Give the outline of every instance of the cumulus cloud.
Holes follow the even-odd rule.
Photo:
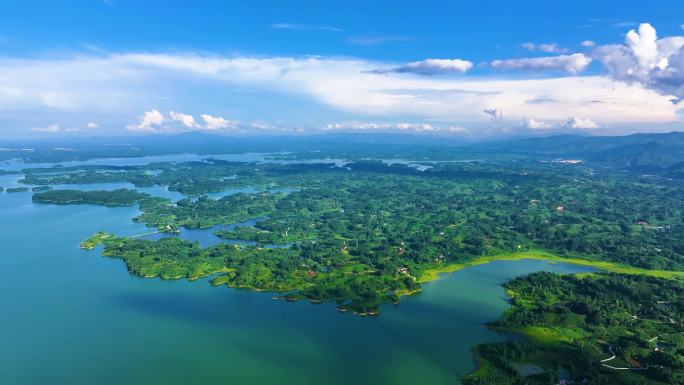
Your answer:
[[[597,44],[594,41],[590,40],[585,40],[580,43],[580,45],[583,47],[593,47]]]
[[[143,115],[139,117],[139,121],[138,124],[132,124],[127,126],[127,129],[131,131],[136,131],[151,132],[160,129],[162,125],[166,119],[162,113],[155,109],[151,109],[153,110],[145,111]]]
[[[548,129],[552,127],[550,124],[527,117],[524,117],[521,126],[525,128],[534,130],[537,129]]]
[[[93,129],[98,128],[98,124],[94,122],[91,121],[86,124],[86,128],[91,129]]]
[[[499,60],[495,60],[490,63],[492,68],[504,70],[527,70],[538,71],[555,70],[567,72],[572,74],[576,74],[583,71],[591,63],[592,59],[584,54],[576,53],[577,54],[532,58],[511,59]]]
[[[684,98],[684,47],[684,36],[675,36],[658,39],[656,31],[649,23],[639,24],[638,30],[631,29],[625,36],[625,43],[620,45],[605,45],[595,49],[593,55],[598,60],[607,68],[609,75],[618,80],[640,84],[646,87],[653,89],[662,94],[674,96],[678,102]]]
[[[559,46],[555,43],[536,44],[527,42],[529,43],[524,43],[520,46],[525,49],[529,51],[538,51],[548,53],[566,53],[568,50],[565,48]]]
[[[473,67],[473,63],[469,61],[460,59],[424,59],[426,60],[417,61],[404,64],[399,66],[386,69],[379,69],[368,71],[368,72],[377,74],[400,73],[411,73],[423,75],[431,75],[451,73],[457,73],[461,74],[466,72]]]
[[[201,117],[205,124],[203,128],[207,130],[220,130],[225,129],[236,128],[236,122],[230,121],[218,116],[214,116],[207,114],[200,114]]]
[[[570,117],[561,126],[565,128],[578,129],[592,129],[600,127],[589,118]]]
[[[173,111],[170,111],[169,114],[170,118],[174,121],[180,122],[184,127],[189,128],[193,128],[198,127],[193,116],[191,115]]]
[[[211,131],[228,130],[232,133],[247,133],[255,131],[287,132],[294,131],[286,127],[282,127],[260,121],[244,122],[233,120],[228,120],[220,116],[215,116],[208,114],[200,114],[203,124],[199,124],[192,115],[174,111],[169,111],[168,116],[161,113],[155,109],[143,112],[145,113],[138,118],[138,123],[128,125],[127,129],[133,131],[138,131],[148,133],[164,133],[181,132],[191,130],[202,130]]]
[[[483,111],[485,114],[489,115],[491,119],[497,121],[497,120],[501,120],[503,118],[503,114],[502,110],[498,109],[485,108]]]

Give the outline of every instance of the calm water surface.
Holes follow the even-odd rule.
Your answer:
[[[0,385],[179,384],[293,385],[350,384],[453,384],[475,367],[469,350],[476,344],[515,338],[488,330],[482,323],[496,319],[509,306],[501,284],[515,276],[541,270],[564,272],[587,271],[582,267],[559,264],[553,265],[540,261],[500,262],[468,268],[426,285],[422,294],[403,299],[399,305],[384,305],[380,317],[366,318],[337,312],[332,304],[295,303],[273,300],[271,294],[210,286],[205,279],[194,282],[136,278],[128,274],[122,261],[101,256],[99,250],[81,251],[78,243],[100,229],[129,236],[150,230],[130,220],[139,213],[136,207],[63,206],[32,204],[31,193],[0,193],[0,273],[0,310]],[[17,175],[0,176],[0,186],[14,185]],[[153,188],[146,192],[164,196],[164,188]]]

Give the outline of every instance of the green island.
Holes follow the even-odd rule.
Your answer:
[[[149,196],[146,194],[140,193],[134,190],[124,189],[119,189],[111,191],[92,191],[70,190],[49,190],[49,189],[33,194],[32,200],[35,202],[66,205],[71,204],[94,204],[108,206],[131,205]]]
[[[520,333],[528,337],[525,341],[480,345],[475,350],[480,368],[464,380],[465,385],[502,384],[530,384],[585,383],[591,378],[591,384],[678,384],[684,383],[684,318],[684,285],[681,281],[661,279],[643,275],[629,275],[610,273],[590,274],[586,276],[558,275],[547,273],[537,273],[524,277],[519,277],[505,285],[512,298],[512,307],[498,320],[490,324],[492,328]]]
[[[12,188],[7,188],[5,191],[8,193],[17,193],[30,191],[28,187],[14,187]]]

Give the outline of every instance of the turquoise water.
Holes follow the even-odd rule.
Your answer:
[[[453,384],[475,367],[469,350],[478,343],[516,338],[490,331],[482,324],[495,319],[509,306],[501,284],[517,275],[543,270],[578,272],[587,268],[539,261],[499,262],[466,269],[425,285],[422,294],[402,299],[400,305],[385,305],[379,317],[367,318],[337,312],[332,304],[313,305],[307,302],[287,302],[272,299],[273,294],[209,286],[206,280],[190,282],[139,278],[129,275],[121,261],[100,256],[99,250],[85,251],[78,248],[81,241],[100,229],[128,236],[150,230],[130,220],[139,213],[136,207],[63,206],[32,204],[31,193],[0,194],[0,243],[3,247],[0,257],[0,310],[0,385],[179,384],[298,385],[345,384]],[[0,185],[13,184],[16,176],[0,176]],[[153,188],[152,194],[164,194],[164,188]]]

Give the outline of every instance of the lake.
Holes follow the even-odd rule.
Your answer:
[[[519,275],[542,270],[566,273],[588,271],[585,267],[530,260],[497,262],[465,269],[425,285],[422,294],[403,298],[399,305],[384,305],[379,317],[363,317],[337,312],[334,305],[274,300],[272,294],[210,286],[206,279],[192,282],[137,278],[128,273],[122,260],[101,257],[99,249],[88,251],[79,249],[79,242],[100,230],[131,236],[151,230],[130,220],[139,213],[137,207],[64,206],[33,204],[29,193],[0,193],[0,239],[3,249],[0,255],[0,308],[4,309],[0,324],[0,383],[9,385],[176,384],[302,385],[341,384],[453,384],[475,367],[470,349],[478,343],[500,341],[518,337],[489,331],[483,323],[496,319],[509,305],[501,284]],[[14,186],[19,175],[0,176],[0,186]],[[176,197],[175,193],[158,187],[146,189],[149,194]],[[92,189],[120,187],[116,184],[79,186]]]

